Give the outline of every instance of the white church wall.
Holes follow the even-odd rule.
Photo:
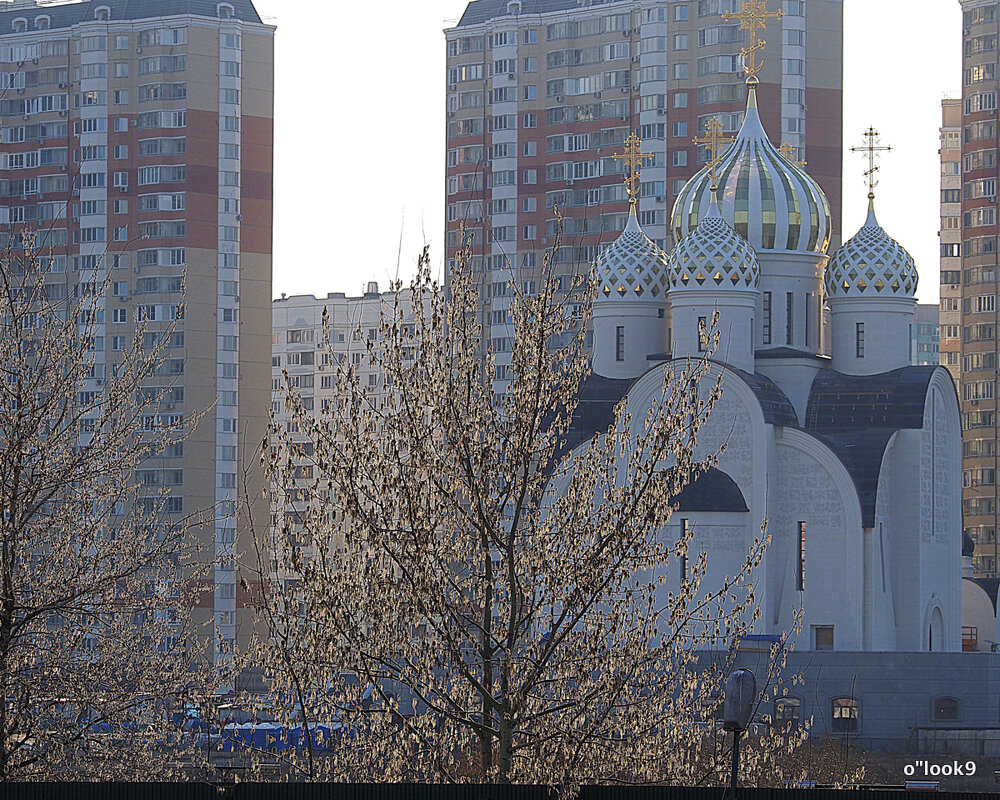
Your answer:
[[[880,514],[891,521],[892,578],[898,649],[917,651],[937,650],[956,651],[961,650],[961,436],[958,404],[945,369],[938,369],[932,377],[925,404],[922,430],[904,430],[897,433],[883,469],[889,472],[892,488],[884,505],[880,502]],[[931,628],[942,633],[931,638]],[[941,621],[936,621],[936,609],[940,609]]]
[[[864,532],[865,544],[865,573],[864,594],[865,624],[864,641],[866,650],[879,651],[893,651],[899,648],[895,602],[899,600],[893,591],[893,569],[894,551],[891,545],[893,537],[895,518],[889,511],[893,508],[894,486],[892,465],[892,452],[897,447],[898,433],[891,438],[884,454],[877,487],[875,523],[873,528]]]
[[[720,370],[724,371],[722,396],[699,434],[695,457],[704,458],[725,448],[719,460],[718,468],[730,476],[738,486],[750,511],[741,513],[707,512],[676,512],[659,536],[662,542],[673,542],[679,539],[681,520],[687,518],[694,533],[687,561],[692,567],[700,552],[708,553],[707,573],[702,584],[702,594],[722,586],[727,578],[738,573],[754,540],[760,536],[765,510],[768,440],[770,427],[765,423],[759,402],[744,381],[721,365],[713,364],[702,385],[702,391],[707,392]],[[662,393],[664,370],[684,370],[682,361],[651,368],[638,380],[629,393],[627,410],[638,425]],[[680,582],[680,563],[676,559],[666,566],[664,585],[656,590],[662,608],[668,592],[677,590]],[[767,595],[764,581],[755,579],[759,601],[766,609]],[[566,490],[568,479],[564,477],[550,485],[550,493],[556,495]],[[573,452],[579,452],[588,445],[583,444]]]
[[[761,296],[757,304],[756,345],[758,349],[788,347],[821,355],[825,349],[823,338],[824,333],[822,305],[824,271],[828,258],[814,253],[792,253],[769,251],[762,251],[757,253],[761,271]],[[764,322],[769,320],[763,309],[764,292],[770,293],[770,341],[764,342]],[[790,294],[792,314],[790,327],[788,313]]]
[[[719,347],[713,354],[713,359],[749,372],[754,372],[754,315],[758,293],[754,291],[742,291],[727,287],[720,291],[676,290],[671,293],[672,354],[675,358],[698,355],[702,350],[699,333],[701,321],[709,329],[714,311],[719,311],[719,320],[717,328],[719,335]]]
[[[600,300],[595,303],[593,314],[594,330],[594,371],[600,375],[612,378],[637,377],[647,371],[651,365],[646,356],[667,352],[667,324],[665,304],[651,301]],[[622,335],[619,340],[619,327]]]
[[[845,374],[856,375],[869,375],[890,371],[910,365],[911,336],[914,319],[915,299],[899,297],[835,297],[830,300],[832,325],[832,352],[834,369]],[[859,341],[858,324],[863,326]]]
[[[776,462],[772,470],[774,479],[768,499],[769,525],[773,549],[768,552],[768,586],[775,594],[774,632],[791,629],[795,609],[803,608],[803,626],[797,646],[801,649],[813,649],[816,626],[833,626],[834,650],[859,650],[863,649],[861,588],[863,549],[860,508],[852,481],[843,465],[829,449],[808,433],[788,428],[776,432]],[[799,521],[806,524],[804,591],[797,589]]]

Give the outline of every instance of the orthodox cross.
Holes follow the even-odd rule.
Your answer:
[[[713,117],[706,122],[706,135],[702,137],[696,137],[691,141],[698,146],[704,145],[708,152],[709,160],[709,174],[714,188],[717,184],[717,166],[721,159],[721,155],[733,140],[722,136],[723,125],[719,117]]]
[[[871,126],[865,131],[864,136],[867,141],[865,145],[851,148],[852,152],[858,152],[867,153],[869,168],[864,174],[869,186],[869,199],[874,199],[874,188],[878,185],[877,174],[880,168],[876,163],[876,159],[880,157],[880,153],[891,151],[893,147],[880,145],[879,132]]]
[[[796,160],[797,153],[795,148],[786,140],[779,149],[779,152],[790,162],[800,167],[804,167],[808,164],[805,160],[801,161]]]
[[[741,11],[737,13],[724,12],[721,17],[725,21],[740,20],[739,30],[747,30],[750,34],[750,47],[742,48],[741,55],[748,85],[754,85],[758,84],[757,75],[763,67],[763,61],[758,65],[756,61],[756,52],[766,46],[766,41],[762,39],[758,41],[757,36],[758,31],[765,29],[768,19],[781,19],[784,15],[784,11],[770,12],[766,10],[768,0],[743,0],[741,4]]]
[[[641,153],[641,140],[633,133],[626,140],[624,144],[625,150],[623,154],[613,154],[614,161],[622,161],[628,169],[624,181],[631,202],[635,202],[639,194],[640,172],[643,160],[653,158],[653,154]]]

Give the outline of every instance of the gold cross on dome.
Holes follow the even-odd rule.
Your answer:
[[[779,152],[789,161],[799,167],[804,167],[808,164],[805,160],[801,161],[796,160],[797,153],[796,148],[792,146],[790,142],[786,141],[779,147]]]
[[[717,167],[721,159],[721,155],[733,140],[723,136],[723,125],[719,117],[713,117],[706,122],[706,137],[696,137],[691,141],[698,146],[704,145],[709,154],[709,174],[711,178],[713,188],[717,183]]]
[[[766,41],[762,39],[758,41],[757,36],[758,31],[765,29],[768,19],[781,19],[784,15],[783,11],[767,12],[767,0],[743,0],[741,4],[741,11],[737,13],[724,12],[721,17],[725,21],[740,20],[739,30],[746,30],[750,32],[750,47],[742,48],[741,55],[748,85],[756,85],[758,81],[756,77],[764,65],[762,60],[759,66],[756,62],[756,52],[766,46]]]
[[[614,161],[623,161],[628,170],[624,181],[631,202],[635,202],[639,194],[640,172],[643,160],[653,158],[653,154],[641,153],[641,140],[633,133],[626,139],[624,146],[625,150],[623,154],[613,154]]]
[[[863,133],[867,143],[862,146],[851,147],[852,152],[858,152],[867,153],[869,168],[864,174],[869,186],[869,199],[874,199],[874,188],[878,185],[877,174],[880,168],[876,163],[876,159],[880,158],[880,153],[891,151],[893,147],[880,145],[880,134],[871,126]]]

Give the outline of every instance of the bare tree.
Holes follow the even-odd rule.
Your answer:
[[[677,540],[664,532],[681,489],[718,460],[719,452],[695,454],[698,436],[722,392],[721,376],[709,361],[717,337],[709,330],[706,357],[662,367],[662,393],[651,407],[635,418],[621,402],[608,429],[570,452],[567,444],[580,391],[590,375],[585,333],[596,289],[593,280],[576,280],[570,304],[547,257],[535,296],[510,285],[513,342],[508,388],[495,394],[494,350],[478,320],[481,297],[470,281],[472,250],[467,244],[445,290],[432,277],[426,251],[407,297],[386,307],[376,337],[368,339],[363,357],[338,364],[338,392],[320,412],[307,411],[288,379],[284,400],[290,420],[274,419],[262,454],[279,510],[271,531],[258,534],[263,583],[271,588],[258,599],[265,632],[252,656],[271,684],[270,709],[298,746],[281,753],[298,775],[313,778],[428,781],[537,782],[571,787],[585,782],[703,782],[715,774],[715,712],[736,645],[759,615],[752,577],[766,546],[764,534],[747,553],[741,570],[719,586],[704,586],[705,556],[693,560],[685,583],[672,594],[663,590],[668,565],[688,553],[690,533]],[[720,654],[713,664],[698,666],[699,650]]]
[[[113,271],[102,265],[67,278],[63,264],[36,246],[32,235],[17,233],[0,254],[0,622],[0,781],[94,777],[134,778],[169,774],[184,738],[169,722],[172,704],[207,678],[191,667],[203,653],[189,618],[197,575],[191,531],[198,515],[184,516],[172,502],[166,480],[197,417],[166,410],[174,380],[165,366],[165,346],[177,323],[136,322],[134,333],[122,350],[105,354],[103,322]]]

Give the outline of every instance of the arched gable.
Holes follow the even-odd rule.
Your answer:
[[[839,458],[819,439],[801,430],[785,428],[775,438],[776,453],[772,469],[773,478],[768,498],[768,517],[771,542],[767,558],[767,570],[770,613],[767,618],[774,631],[790,630],[794,610],[800,606],[804,609],[803,635],[811,638],[812,626],[834,626],[834,648],[838,650],[863,650],[861,594],[864,546],[861,522],[861,507],[852,478]],[[804,555],[804,583],[799,591],[800,554]],[[804,552],[800,552],[800,533],[804,528]]]

